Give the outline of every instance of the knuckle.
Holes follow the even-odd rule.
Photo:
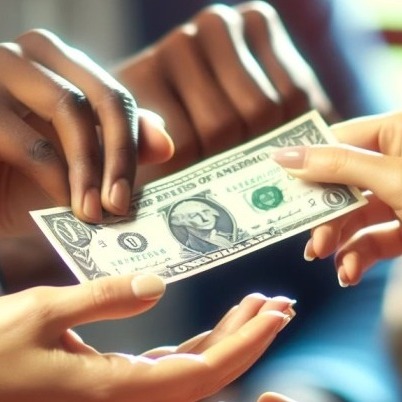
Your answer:
[[[58,159],[58,155],[56,150],[53,144],[49,141],[45,139],[38,139],[32,143],[28,150],[28,154],[31,160],[38,162],[50,162],[54,161]]]
[[[54,312],[53,304],[48,302],[51,297],[47,288],[43,286],[39,286],[28,290],[23,292],[22,296],[23,298],[21,301],[21,307],[26,311],[31,312],[27,314],[27,319],[32,319],[36,322],[47,322],[54,318],[55,313]]]
[[[233,8],[223,4],[215,4],[205,8],[201,11],[195,16],[194,21],[199,27],[201,29],[203,28],[208,29],[213,29],[213,27],[220,28],[226,28],[235,22],[240,22],[241,20],[239,13]]]
[[[168,35],[164,38],[162,42],[163,44],[162,49],[169,53],[171,48],[185,49],[192,46],[192,40],[191,38],[197,31],[196,25],[190,22],[180,26],[175,29]]]
[[[22,45],[27,44],[33,47],[46,48],[54,42],[55,35],[50,31],[46,29],[42,28],[34,28],[25,32],[16,39],[16,43],[21,43]]]
[[[115,299],[115,292],[113,286],[107,281],[97,280],[89,284],[90,288],[90,292],[93,305],[100,308],[110,305]]]
[[[203,145],[204,153],[209,154],[209,147],[215,148],[216,146],[215,141],[219,140],[221,143],[223,138],[229,136],[242,138],[245,133],[246,129],[244,122],[240,116],[229,114],[231,113],[221,113],[213,119],[209,118],[203,120],[198,130],[200,132],[199,136]]]
[[[391,156],[402,156],[402,113],[398,112],[395,116],[395,118],[385,118],[381,123],[379,129],[379,145],[381,150],[386,150],[386,153]]]
[[[325,168],[328,173],[335,176],[339,173],[341,173],[347,165],[349,159],[348,156],[348,152],[345,148],[339,147],[335,153],[332,152],[329,157],[325,159],[324,164],[325,162]]]
[[[284,120],[283,113],[283,109],[279,103],[265,96],[261,96],[253,99],[249,99],[244,108],[244,118],[246,122],[248,132],[247,135],[257,135],[262,133],[279,125]]]
[[[100,99],[99,104],[105,104],[111,110],[118,113],[122,112],[128,116],[134,117],[134,112],[137,106],[133,96],[126,90],[122,88],[116,87],[108,87]]]
[[[56,111],[63,113],[74,113],[74,114],[89,110],[89,103],[86,97],[83,92],[82,92],[77,88],[68,87],[63,87],[62,89],[55,107]]]
[[[86,149],[85,151],[78,153],[74,156],[74,167],[77,172],[86,172],[95,170],[95,172],[100,165],[100,157],[98,152],[94,149]]]
[[[120,88],[112,88],[108,91],[107,96],[107,98],[111,100],[111,102],[122,105],[125,108],[132,108],[136,106],[136,105],[135,101],[133,97],[129,92],[124,90]]]
[[[6,61],[9,60],[13,61],[14,60],[18,58],[19,60],[21,57],[21,49],[18,44],[10,42],[5,42],[0,44],[0,60]]]
[[[304,89],[296,85],[292,84],[286,87],[282,93],[282,103],[287,110],[289,110],[291,115],[296,115],[307,110],[311,107],[311,100],[309,96]]]

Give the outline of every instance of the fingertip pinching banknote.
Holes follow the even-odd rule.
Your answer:
[[[324,121],[317,112],[312,111],[269,133],[223,153],[205,160],[179,172],[149,184],[134,194],[132,201],[132,217],[121,222],[98,225],[87,224],[76,219],[69,208],[55,208],[30,212],[32,216],[48,239],[81,282],[104,276],[142,272],[151,272],[160,275],[169,283],[224,264],[230,270],[230,261],[304,231],[340,216],[366,204],[366,200],[356,188],[340,185],[309,183],[294,178],[270,158],[270,153],[279,147],[300,145],[336,143]]]

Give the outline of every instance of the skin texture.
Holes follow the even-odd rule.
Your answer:
[[[59,205],[71,205],[75,214],[87,222],[98,222],[102,220],[102,209],[117,215],[127,215],[137,163],[161,162],[170,157],[174,149],[158,116],[138,110],[133,95],[87,56],[66,44],[53,34],[44,30],[33,30],[19,37],[13,42],[0,44],[0,112],[2,119],[0,126],[0,196],[2,201],[0,208],[0,237],[25,235],[34,230],[28,210]]]
[[[133,401],[194,402],[213,394],[238,377],[256,361],[294,315],[293,301],[283,297],[270,299],[260,294],[251,294],[244,298],[239,305],[232,308],[212,330],[199,335],[175,347],[158,348],[136,356],[109,353],[101,354],[82,341],[70,328],[74,326],[94,321],[122,318],[139,314],[153,307],[164,293],[164,285],[161,279],[153,275],[141,275],[136,277],[124,276],[96,280],[89,283],[62,288],[38,287],[0,298],[0,308],[13,314],[2,315],[0,322],[2,337],[0,348],[0,361],[8,363],[0,365],[0,399],[5,402],[73,401],[80,402],[103,401],[124,402]],[[141,281],[133,286],[133,280]]]
[[[171,146],[160,133],[162,128],[155,122],[149,131],[140,132],[138,147],[139,163],[146,154],[146,162],[155,162],[146,166],[136,165],[136,186],[164,176],[261,134],[312,108],[318,109],[330,121],[334,120],[335,113],[311,69],[297,52],[274,9],[265,2],[253,1],[234,7],[218,5],[205,8],[184,24],[173,29],[163,38],[142,52],[128,59],[113,70],[113,76],[120,82],[117,93],[131,91],[139,107],[151,110],[162,116],[176,148],[172,158]],[[15,252],[20,247],[14,238],[0,245],[0,257],[10,290],[18,290],[37,283],[64,284],[72,278],[66,278],[63,269],[54,269],[60,262],[35,228],[26,211],[56,205],[68,205],[70,187],[66,178],[70,176],[72,199],[78,200],[73,205],[76,214],[85,220],[94,221],[83,215],[82,195],[95,181],[105,189],[114,179],[104,179],[91,168],[95,176],[79,175],[82,163],[74,164],[76,153],[70,152],[73,168],[66,166],[64,153],[68,150],[62,150],[59,157],[34,162],[30,156],[20,155],[15,167],[2,169],[0,146],[0,195],[7,193],[8,202],[0,205],[5,211],[0,216],[0,236],[19,236],[24,233],[23,245],[34,244],[28,268],[23,256]],[[113,94],[117,82],[104,78],[105,71],[90,67],[63,68],[64,77],[85,94],[89,82],[96,83],[89,87],[96,88],[96,101],[91,103],[97,104],[109,91],[111,85]],[[91,209],[98,219],[100,202],[105,209],[122,215],[122,210],[113,209],[106,196],[100,198],[95,194]],[[56,41],[63,51],[55,51],[53,63],[71,66],[72,60],[64,60],[72,49]],[[71,117],[71,124],[96,118],[98,113],[88,113],[78,108]],[[128,127],[123,121],[127,116],[123,108],[116,106],[114,115],[107,113],[109,119],[120,121],[117,127]],[[116,136],[127,140],[127,130],[118,131],[111,122],[113,129],[103,130],[103,137]],[[133,175],[132,164],[120,161],[119,171],[129,168],[125,175]],[[81,136],[91,138],[86,142],[93,142],[94,128]],[[116,175],[112,161],[108,166],[112,173],[104,172],[105,177]],[[127,197],[122,189],[119,205],[126,205]],[[55,88],[56,95],[61,96],[65,88]],[[110,159],[117,155],[111,143]],[[54,144],[59,135],[53,131]],[[42,260],[44,252],[48,257],[48,262]],[[35,93],[31,102],[37,102],[38,98]],[[29,198],[21,196],[22,188]],[[87,158],[92,159],[88,146]],[[97,76],[87,80],[88,74]],[[45,197],[43,187],[50,195]],[[29,113],[30,120],[37,116]],[[40,133],[44,137],[43,124]]]
[[[33,31],[0,48],[0,60],[9,78],[16,71],[27,79],[22,83],[0,77],[0,104],[7,116],[0,128],[0,142],[13,145],[0,151],[0,197],[8,201],[0,206],[0,235],[8,238],[32,231],[26,211],[56,205],[72,205],[77,216],[89,222],[101,221],[103,209],[118,215],[125,215],[133,184],[135,166],[137,185],[165,175],[259,135],[312,108],[316,108],[331,121],[334,113],[314,74],[294,48],[274,10],[265,2],[249,2],[237,7],[215,6],[203,10],[187,23],[175,29],[154,45],[117,67],[113,73],[121,85],[81,53],[65,44],[48,31]],[[127,279],[108,278],[92,284],[68,288],[35,288],[2,298],[3,308],[16,309],[12,317],[4,317],[2,332],[15,331],[2,346],[3,359],[13,362],[13,368],[4,374],[2,401],[40,400],[109,401],[195,401],[213,394],[247,370],[268,347],[287,318],[290,302],[281,307],[260,296],[247,298],[236,308],[209,334],[202,334],[176,348],[158,348],[141,356],[101,355],[74,337],[69,328],[87,322],[135,315],[153,306],[154,301],[132,301],[127,292]],[[176,151],[172,159],[172,147],[160,122],[148,116],[142,117],[134,102],[141,108],[153,110],[162,116],[173,139]],[[23,371],[24,384],[18,383],[7,374]],[[268,393],[259,402],[288,400]],[[71,311],[71,299],[83,301]],[[93,298],[92,294],[102,294],[103,302]],[[142,168],[142,163],[163,163]],[[92,286],[110,290],[91,290]],[[23,241],[32,242],[28,235]]]
[[[286,397],[282,395],[275,393],[263,393],[265,394],[261,395],[257,402],[297,402],[292,399]]]
[[[340,218],[322,225],[312,230],[311,237],[306,246],[305,254],[308,259],[324,258],[334,253],[340,284],[344,286],[357,284],[365,272],[378,261],[399,256],[402,252],[402,240],[400,223],[402,216],[402,198],[401,194],[402,170],[402,113],[396,112],[382,115],[358,118],[332,126],[332,131],[341,143],[339,145],[302,147],[283,149],[274,156],[278,163],[287,168],[291,174],[306,180],[320,182],[339,183],[357,186],[367,194],[367,205]]]
[[[90,322],[135,316],[152,308],[163,294],[165,287],[161,279],[152,275],[145,276],[104,278],[85,284],[61,287],[36,287],[0,297],[0,309],[8,312],[0,318],[1,345],[0,350],[0,370],[0,399],[5,402],[66,401],[154,401],[191,402],[212,395],[244,373],[266,350],[279,332],[294,315],[293,301],[285,298],[270,299],[258,294],[249,295],[226,315],[211,331],[201,334],[175,347],[161,347],[133,357],[114,353],[101,354],[85,343],[73,332],[72,328]],[[21,242],[30,241],[31,228],[27,218],[29,209],[72,203],[76,215],[90,222],[102,220],[101,208],[119,215],[125,214],[132,188],[136,163],[162,162],[170,157],[173,149],[160,120],[146,112],[139,112],[130,94],[119,84],[83,54],[65,44],[51,32],[36,30],[23,35],[14,42],[0,45],[1,74],[0,89],[0,106],[3,119],[0,128],[0,196],[2,201],[0,211],[0,232],[2,241],[13,243],[14,236],[23,235]]]
[[[175,144],[176,153],[168,163],[143,169],[139,167],[138,180],[142,183],[163,176],[264,133],[314,107],[329,119],[334,118],[334,111],[310,68],[295,49],[274,9],[265,2],[254,1],[242,4],[236,7],[217,5],[205,8],[184,24],[172,30],[156,43],[115,68],[114,76],[134,93],[139,106],[153,110],[162,116]]]

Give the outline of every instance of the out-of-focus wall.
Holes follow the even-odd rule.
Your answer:
[[[69,43],[74,45],[86,52],[98,62],[108,64],[134,50],[141,39],[140,19],[136,11],[137,1],[120,0],[0,0],[0,42],[10,41],[23,32],[33,28],[46,28],[56,33]]]

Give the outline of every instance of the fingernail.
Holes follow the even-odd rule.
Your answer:
[[[153,274],[139,274],[133,278],[131,285],[134,294],[138,299],[143,300],[154,300],[160,298],[164,294],[166,286],[162,278],[157,275]]]
[[[273,160],[282,166],[286,168],[295,169],[302,169],[304,164],[305,155],[306,151],[306,147],[302,146],[291,147],[281,148],[273,152],[270,156],[272,160]]]
[[[102,219],[102,209],[99,188],[93,187],[86,191],[83,199],[83,203],[82,207],[83,213],[88,219],[89,221],[94,222],[100,222]]]
[[[295,314],[292,316],[285,314],[281,325],[279,328],[278,332],[283,330],[289,323],[293,318],[294,318]]]
[[[113,184],[110,193],[110,201],[113,206],[123,215],[128,214],[131,200],[131,189],[128,180],[124,178],[120,178]]]
[[[343,288],[345,288],[349,286],[349,284],[342,275],[341,272],[338,272],[338,279],[339,285]]]
[[[296,316],[296,312],[290,305],[287,309],[283,310],[283,313],[290,317],[290,319],[294,318]]]
[[[291,306],[295,305],[297,302],[297,300],[288,298],[289,297],[283,296],[274,296],[271,300],[282,302],[284,302],[290,305]]]
[[[311,237],[306,244],[304,251],[304,257],[305,261],[311,262],[312,261],[317,257],[314,251],[313,246],[313,240]]]

